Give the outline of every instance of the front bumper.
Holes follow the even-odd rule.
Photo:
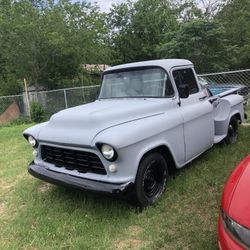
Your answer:
[[[82,190],[86,190],[103,193],[115,195],[121,195],[125,193],[127,193],[133,188],[133,184],[132,182],[116,184],[90,180],[88,179],[73,176],[63,173],[56,172],[40,166],[33,162],[29,165],[28,170],[28,172],[32,175],[37,178],[53,184],[72,187],[77,188]]]

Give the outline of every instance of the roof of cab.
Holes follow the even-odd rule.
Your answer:
[[[168,71],[172,68],[174,67],[183,66],[193,66],[192,62],[188,60],[182,59],[162,59],[158,60],[154,60],[138,62],[133,63],[123,64],[111,67],[104,71],[105,72],[122,69],[127,68],[141,67],[148,66],[158,66],[163,68]]]

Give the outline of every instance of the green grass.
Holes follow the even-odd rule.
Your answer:
[[[240,127],[239,141],[234,145],[227,146],[221,145],[215,146],[186,167],[176,172],[170,179],[165,193],[161,200],[155,205],[144,210],[140,213],[121,199],[91,194],[55,186],[45,183],[30,176],[26,170],[28,164],[32,159],[31,148],[22,137],[21,133],[29,125],[21,125],[10,127],[0,127],[0,134],[0,249],[217,249],[217,234],[216,227],[221,194],[226,180],[236,165],[249,153],[250,143],[250,127]]]

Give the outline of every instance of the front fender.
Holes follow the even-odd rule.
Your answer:
[[[23,134],[24,136],[31,135],[35,138],[37,139],[42,128],[48,124],[48,122],[46,122],[38,124],[26,129],[27,130],[24,130]]]
[[[92,148],[98,143],[106,143],[114,147],[117,151],[119,156],[124,157],[125,153],[127,157],[137,159],[137,163],[145,153],[158,146],[164,145],[168,147],[172,154],[177,166],[181,166],[183,164],[185,156],[184,142],[183,127],[183,122],[182,118],[176,111],[174,116],[168,112],[162,114],[149,117],[131,122],[112,127],[105,130],[100,133],[93,139],[92,144]],[[131,147],[133,150],[129,151]]]
[[[114,126],[110,127],[99,132],[93,139],[91,143],[93,147],[97,142],[103,142],[116,146],[116,148],[122,148],[132,144],[136,143],[154,135],[158,133],[159,130],[153,129],[153,128],[158,125],[159,118],[160,120],[162,116],[160,115],[155,115],[153,116],[148,117],[141,119],[136,120],[129,122],[124,123]]]

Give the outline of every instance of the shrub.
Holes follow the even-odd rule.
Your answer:
[[[14,125],[20,125],[27,124],[31,123],[31,121],[29,117],[23,116],[18,117],[20,118],[13,119],[13,120],[9,122],[9,125],[13,126]]]
[[[31,123],[31,121],[29,117],[20,116],[19,118],[14,119],[7,123],[1,124],[0,123],[0,128],[5,127],[9,127],[18,125],[29,124]]]
[[[41,104],[37,102],[31,102],[30,108],[31,118],[32,121],[37,123],[42,122],[45,118],[45,110]]]

